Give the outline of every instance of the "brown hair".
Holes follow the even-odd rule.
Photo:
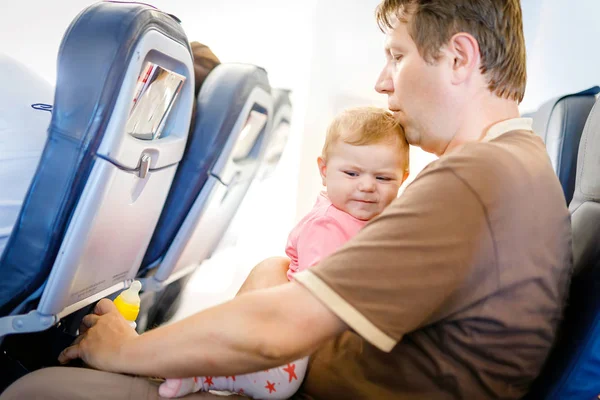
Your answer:
[[[381,31],[392,28],[393,17],[409,25],[408,29],[422,57],[428,62],[434,62],[439,56],[439,49],[448,42],[455,33],[464,32],[471,34],[478,41],[481,57],[481,72],[487,76],[489,90],[497,96],[522,102],[526,84],[526,53],[524,40],[521,9],[519,0],[383,0],[376,10],[376,18]]]
[[[201,87],[208,75],[216,66],[220,64],[220,61],[217,56],[213,53],[209,47],[199,42],[195,41],[190,43],[191,51],[192,49],[195,84],[194,93],[197,97]]]
[[[190,47],[192,52],[194,73],[194,97],[192,113],[189,132],[193,132],[196,124],[197,98],[201,87],[211,71],[220,64],[220,60],[212,51],[209,47],[199,42],[195,41],[190,43]]]
[[[322,150],[322,156],[325,161],[333,145],[339,140],[351,145],[359,146],[383,143],[394,145],[397,144],[399,151],[403,153],[403,169],[408,172],[409,170],[409,147],[402,126],[396,121],[391,112],[382,108],[374,107],[359,107],[348,109],[336,116],[327,129],[325,143]]]

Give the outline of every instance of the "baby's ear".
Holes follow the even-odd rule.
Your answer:
[[[407,170],[405,170],[401,181],[401,184],[405,182],[408,177],[410,172]]]
[[[320,155],[317,159],[318,166],[319,170],[322,180],[322,185],[326,187],[326,181],[327,167],[326,162]]]

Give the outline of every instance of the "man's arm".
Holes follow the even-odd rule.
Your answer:
[[[262,370],[280,365],[309,354],[322,343],[344,331],[348,327],[312,294],[297,283],[289,283],[272,288],[244,294],[224,304],[208,309],[179,322],[153,330],[138,336],[130,328],[109,300],[100,301],[96,311],[99,315],[87,315],[83,324],[89,327],[75,344],[64,351],[58,359],[63,363],[79,357],[93,367],[108,371],[169,378],[205,375],[232,375]]]

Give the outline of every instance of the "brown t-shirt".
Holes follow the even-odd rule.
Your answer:
[[[541,140],[530,131],[514,130],[485,141],[467,144],[427,166],[398,199],[337,252],[310,270],[296,275],[297,279],[353,329],[321,347],[311,358],[310,369],[298,398],[333,399],[516,399],[524,395],[547,357],[561,316],[572,265],[570,217],[561,188]]]

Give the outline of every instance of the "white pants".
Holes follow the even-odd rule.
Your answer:
[[[169,379],[161,385],[159,392],[162,397],[181,397],[193,392],[214,390],[219,391],[228,391],[248,396],[254,399],[286,399],[290,397],[299,389],[307,369],[308,357],[306,357],[286,365],[264,371],[235,376],[217,377],[199,377],[180,379]]]

